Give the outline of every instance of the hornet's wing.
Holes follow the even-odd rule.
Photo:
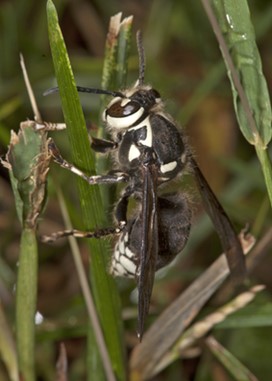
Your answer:
[[[204,204],[204,206],[211,219],[220,239],[221,243],[226,255],[232,277],[235,283],[241,283],[245,277],[246,271],[245,260],[241,245],[233,227],[232,223],[210,187],[205,178],[194,159],[190,158],[191,166],[194,172],[196,182]]]
[[[138,280],[138,290],[139,294],[138,299],[138,337],[141,339],[143,333],[145,320],[148,313],[155,274],[158,251],[158,227],[157,204],[157,168],[151,164],[151,165],[142,165],[143,175],[142,208],[141,214],[142,224],[141,235],[140,266]]]

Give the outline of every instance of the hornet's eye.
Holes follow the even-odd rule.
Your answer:
[[[111,105],[107,110],[107,115],[112,116],[110,117],[118,118],[128,116],[133,114],[139,110],[141,106],[140,106],[138,102],[135,102],[130,100],[126,100],[127,102],[128,103],[124,104],[124,100],[121,100]]]
[[[145,111],[143,107],[138,101],[133,100],[129,98],[120,99],[114,100],[114,103],[110,103],[108,107],[105,111],[103,117],[104,121],[105,121],[113,128],[118,128],[116,129],[124,128],[128,128],[132,126],[140,120],[143,116]]]

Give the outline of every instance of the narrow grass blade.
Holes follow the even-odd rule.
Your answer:
[[[85,171],[90,171],[94,172],[95,166],[93,155],[90,149],[88,137],[84,119],[81,107],[65,45],[58,23],[56,10],[51,0],[47,2],[48,26],[50,43],[55,71],[58,83],[64,116],[74,164]],[[89,242],[91,253],[91,268],[90,268],[92,288],[98,313],[102,327],[113,368],[120,380],[125,379],[124,360],[124,355],[121,337],[121,320],[119,307],[120,303],[114,280],[107,273],[107,259],[108,248],[106,244],[100,240],[90,240]],[[84,224],[86,229],[89,230],[97,226],[103,226],[104,218],[103,220],[104,209],[101,203],[99,189],[95,186],[90,186],[78,177],[77,182]],[[98,363],[93,361],[88,361],[88,370],[90,379],[96,373],[99,380],[102,376],[98,374]],[[93,345],[93,358],[98,358],[99,356],[97,349]]]
[[[242,0],[238,2],[234,0],[227,1],[223,0],[213,0],[213,4],[214,14],[206,1],[202,0],[219,43],[228,71],[233,93],[234,105],[241,130],[247,140],[252,144],[266,146],[271,139],[272,134],[271,125],[271,108],[269,94],[266,81],[262,69],[262,65],[260,55],[256,43],[254,30],[251,20],[248,5],[246,0]]]
[[[219,343],[218,343],[214,337],[211,336],[206,339],[206,343],[214,355],[225,367],[229,372],[233,376],[234,380],[241,381],[258,381],[257,377],[251,373],[249,369],[244,366],[238,359]]]
[[[272,118],[270,99],[267,84],[262,69],[262,65],[259,52],[255,40],[255,33],[251,21],[249,8],[246,0],[242,0],[238,2],[234,0],[212,0],[213,9],[208,1],[202,0],[202,2],[210,21],[220,46],[225,62],[232,87],[234,106],[241,131],[250,144],[254,144],[261,165],[271,205],[272,207],[272,174],[271,163],[266,148],[271,139],[272,134],[271,123]]]
[[[105,48],[105,56],[103,68],[102,81],[102,88],[107,89],[118,90],[126,85],[128,61],[130,50],[131,33],[133,17],[129,16],[121,21],[122,14],[120,13],[112,17],[110,21],[108,34],[107,36]]]
[[[191,118],[195,111],[197,106],[203,101],[207,95],[211,93],[212,89],[214,89],[223,78],[225,74],[225,67],[224,62],[220,61],[215,64],[206,74],[204,79],[202,80],[194,93],[183,106],[178,115],[177,119],[182,121],[185,126],[190,118]],[[266,33],[267,33],[271,26],[272,8],[270,5],[261,15],[257,16],[255,21],[256,29],[256,35],[257,41],[261,40]]]
[[[266,185],[266,187],[270,202],[272,208],[272,173],[271,160],[268,153],[268,150],[264,149],[262,149],[262,147],[257,146],[255,147],[256,149],[257,155],[261,165]]]
[[[102,80],[101,84],[103,89],[119,90],[125,87],[127,75],[128,61],[130,50],[131,33],[133,17],[131,16],[127,17],[122,20],[122,13],[119,13],[111,17],[105,47],[105,55],[103,67]],[[98,173],[104,173],[108,170],[110,163],[109,157],[101,156],[97,158],[96,167]],[[110,191],[104,187],[102,190],[102,199],[106,209],[114,203],[114,192]],[[107,133],[104,125],[100,125],[97,136],[101,138],[107,138]],[[106,96],[101,96],[100,116],[105,108],[107,100]]]
[[[22,233],[20,245],[20,257],[19,268],[16,292],[16,337],[20,372],[24,380],[36,381],[35,372],[35,318],[37,298],[37,283],[38,261],[38,251],[35,230],[25,228]]]
[[[14,339],[13,339],[11,327],[8,323],[3,309],[2,303],[0,303],[0,355],[1,359],[6,366],[7,372],[11,381],[19,381],[19,371],[17,357],[17,353]]]

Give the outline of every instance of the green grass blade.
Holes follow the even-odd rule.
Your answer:
[[[256,146],[256,152],[262,168],[268,194],[271,206],[272,206],[272,173],[271,162],[270,158],[266,149],[262,149],[262,147]]]
[[[9,380],[14,381],[19,381],[19,371],[18,364],[16,347],[14,339],[12,333],[11,324],[8,323],[2,302],[0,304],[0,356],[1,360],[5,365],[9,376]]]
[[[49,0],[47,4],[48,25],[51,50],[63,108],[64,118],[67,125],[67,131],[70,144],[73,161],[75,165],[84,170],[94,173],[95,167],[93,155],[90,149],[88,136],[81,107],[65,45],[58,23],[57,14],[53,2]],[[123,347],[121,337],[121,320],[119,307],[120,303],[114,280],[107,274],[107,256],[108,248],[106,244],[100,240],[89,240],[92,264],[90,269],[92,289],[98,313],[104,334],[106,343],[114,371],[120,380],[125,379]],[[98,226],[103,226],[103,219],[104,209],[101,203],[99,189],[95,186],[90,186],[78,177],[77,183],[84,225],[86,229],[92,229]],[[93,348],[93,355],[89,355],[88,369],[90,380],[95,373],[98,380],[103,378],[99,377],[96,358],[99,358],[98,350]]]
[[[122,13],[119,13],[111,17],[105,47],[105,55],[103,67],[102,80],[101,84],[103,89],[107,89],[118,90],[124,88],[126,84],[128,61],[130,50],[131,33],[133,17],[129,16],[121,21]],[[96,167],[98,173],[104,173],[108,170],[110,163],[110,157],[101,156],[97,158]],[[113,191],[109,192],[109,189],[104,187],[102,190],[102,194],[103,204],[105,205],[106,209],[114,203],[114,197],[115,195]],[[104,126],[100,122],[100,127],[98,130],[97,136],[101,138],[107,138],[107,132]],[[101,101],[100,114],[102,114],[108,100],[107,96],[102,96]]]
[[[186,125],[188,121],[193,115],[199,104],[207,97],[223,78],[225,75],[225,67],[224,62],[220,61],[210,68],[205,77],[200,83],[192,95],[185,103],[180,111],[178,115],[177,120],[181,120],[183,125]],[[271,6],[259,15],[256,19],[256,35],[257,41],[261,40],[268,31],[270,27],[271,23],[272,13],[272,8]]]
[[[205,340],[208,346],[216,358],[221,362],[234,378],[235,380],[240,381],[258,381],[256,377],[238,360],[235,356],[218,343],[214,337],[210,336]]]
[[[270,99],[267,84],[262,69],[262,65],[260,55],[256,44],[254,28],[251,22],[249,7],[246,0],[237,1],[235,0],[212,0],[215,15],[208,1],[202,0],[205,9],[212,25],[220,46],[227,69],[232,88],[234,106],[241,131],[247,140],[254,145],[261,165],[271,205],[272,207],[272,173],[271,162],[266,151],[267,146],[271,139],[272,134],[271,123],[272,117]]]
[[[126,85],[127,71],[127,63],[129,55],[130,49],[130,45],[133,16],[128,17],[121,21],[121,12],[111,18],[109,29],[106,42],[105,51],[105,58],[103,67],[102,82],[102,88],[107,89],[118,90]]]
[[[248,102],[255,124],[255,129],[249,122],[249,117],[242,102],[241,95],[238,91],[233,72],[222,45],[220,47],[228,69],[228,73],[232,86],[235,109],[241,130],[247,140],[252,144],[262,144],[264,148],[271,139],[272,132],[271,127],[271,108],[269,94],[266,81],[262,69],[262,65],[260,55],[256,43],[255,33],[251,20],[248,5],[246,0],[242,0],[238,2],[234,0],[213,0],[213,4],[216,16],[238,76]]]
[[[16,294],[16,336],[18,355],[20,373],[22,374],[24,380],[34,381],[36,380],[35,373],[35,319],[37,296],[37,282],[38,260],[38,252],[35,231],[32,229],[25,228],[22,233],[20,245],[20,258]]]

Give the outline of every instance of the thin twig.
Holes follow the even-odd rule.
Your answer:
[[[34,116],[34,120],[38,123],[44,124],[43,123],[41,116],[35,97],[30,81],[28,75],[25,64],[23,55],[20,52],[20,63],[22,70],[26,87],[31,104]]]

